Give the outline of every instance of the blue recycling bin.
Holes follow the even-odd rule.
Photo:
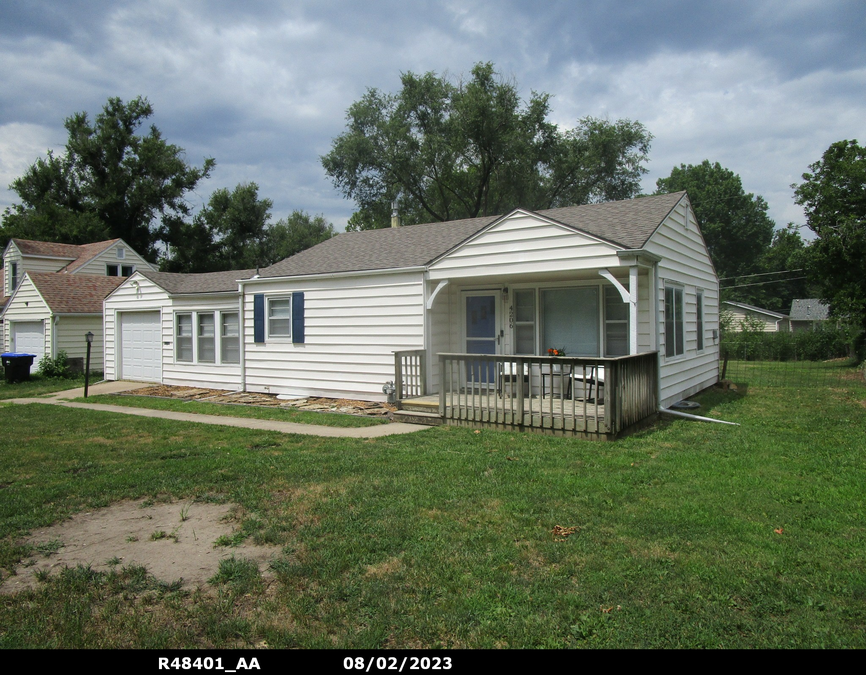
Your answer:
[[[12,383],[29,380],[30,376],[30,369],[37,355],[22,353],[4,353],[0,355],[5,373],[5,378],[7,382]]]

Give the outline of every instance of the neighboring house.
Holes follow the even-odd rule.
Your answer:
[[[651,353],[654,372],[641,386],[653,388],[653,399],[665,406],[714,384],[718,378],[718,280],[686,193],[533,212],[519,209],[505,215],[342,234],[258,272],[175,275],[138,271],[105,299],[105,379],[126,378],[300,396],[317,395],[382,401],[384,384],[395,379],[395,353],[411,350],[423,354],[423,394],[440,391],[439,353],[546,355],[548,347],[564,348],[568,356],[598,358]]]
[[[26,272],[4,309],[4,318],[9,327],[9,342],[5,348],[9,351],[35,354],[35,365],[45,355],[54,358],[61,351],[65,351],[72,365],[83,369],[86,353],[86,333],[92,332],[94,336],[91,351],[91,370],[103,371],[103,335],[102,306],[105,296],[122,284],[123,278],[91,275],[67,275],[55,273]]]
[[[84,245],[75,245],[17,239],[11,239],[3,253],[3,281],[4,295],[0,309],[0,339],[3,351],[36,353],[35,365],[43,355],[55,357],[59,351],[65,351],[71,359],[83,358],[84,334],[89,331],[95,334],[91,366],[95,370],[102,370],[102,330],[101,303],[106,294],[118,286],[122,279],[139,270],[154,270],[152,266],[120,238]]]
[[[787,332],[791,329],[788,315],[742,303],[730,301],[721,302],[723,312],[727,311],[731,319],[730,330],[736,332],[743,330],[744,325],[757,327],[760,323],[762,332]]]
[[[829,305],[820,301],[820,299],[794,299],[792,303],[790,315],[791,330],[795,332],[805,330],[812,330],[820,323],[828,320],[829,316]]]

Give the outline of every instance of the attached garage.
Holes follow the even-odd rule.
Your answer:
[[[12,334],[12,351],[19,353],[24,353],[35,354],[33,370],[45,354],[45,346],[44,321],[27,321],[25,322],[14,322],[11,324]]]
[[[153,382],[161,382],[162,373],[161,326],[161,311],[149,311],[147,312],[120,312],[120,371],[118,379]]]

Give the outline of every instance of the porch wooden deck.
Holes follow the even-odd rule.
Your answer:
[[[541,398],[537,396],[524,398],[522,423],[516,422],[520,418],[510,398],[503,399],[495,392],[458,393],[447,403],[443,417],[450,423],[470,426],[481,425],[513,428],[519,426],[541,430],[571,432],[605,433],[605,406],[603,401],[580,399]],[[434,413],[439,413],[439,394],[403,400],[400,406],[405,410]]]
[[[398,400],[404,409],[438,414],[446,424],[479,427],[491,427],[578,436],[596,439],[613,439],[625,430],[657,414],[657,352],[611,358],[509,356],[474,354],[439,354],[438,395],[428,395],[420,374],[425,372],[424,352],[395,353]]]

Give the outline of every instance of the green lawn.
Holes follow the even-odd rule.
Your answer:
[[[8,570],[26,551],[19,539],[29,531],[79,511],[131,498],[229,500],[247,509],[241,531],[256,541],[278,544],[282,553],[273,565],[277,580],[267,584],[243,562],[221,571],[213,592],[186,591],[151,578],[138,567],[101,575],[82,568],[43,582],[38,590],[0,598],[0,647],[232,647],[236,646],[378,648],[451,647],[482,648],[779,648],[866,647],[866,388],[854,381],[822,390],[750,386],[747,393],[713,393],[702,396],[702,413],[742,424],[738,428],[676,419],[613,443],[578,441],[538,435],[444,428],[371,440],[328,439],[213,427],[46,406],[3,407],[4,433],[0,439],[0,566]],[[555,527],[574,529],[569,536],[555,536]]]
[[[96,395],[86,398],[73,399],[77,402],[95,403],[212,415],[260,419],[338,427],[361,427],[374,426],[387,423],[387,419],[357,416],[353,415],[300,410],[289,408],[273,408],[233,404],[224,404],[130,395]]]
[[[84,375],[68,378],[46,378],[36,374],[31,375],[30,380],[14,383],[8,383],[3,376],[2,368],[0,368],[0,399],[22,398],[42,395],[84,386]],[[96,380],[92,375],[89,382],[93,383],[101,379],[101,375]]]

